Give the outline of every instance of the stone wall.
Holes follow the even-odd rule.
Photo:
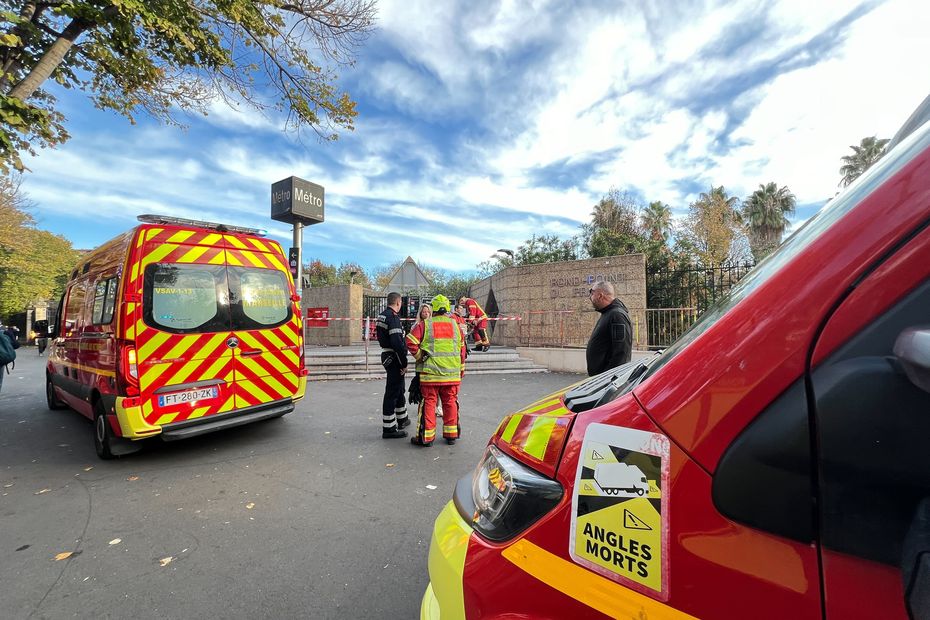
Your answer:
[[[585,346],[599,315],[591,305],[588,291],[593,283],[604,279],[612,283],[618,298],[629,308],[634,334],[634,349],[646,349],[645,311],[646,306],[645,258],[642,254],[627,255],[507,268],[475,284],[470,295],[479,302],[489,315],[520,316],[520,321],[492,321],[491,338],[493,345],[548,347],[557,346]]]
[[[307,308],[325,307],[329,309],[329,317],[352,317],[358,320],[349,320],[329,321],[329,326],[324,328],[304,328],[306,345],[339,346],[362,342],[363,328],[361,320],[364,290],[361,285],[350,284],[303,289],[301,305],[306,324]]]

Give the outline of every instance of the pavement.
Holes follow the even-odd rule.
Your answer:
[[[294,413],[277,419],[173,443],[151,442],[142,452],[113,461],[100,461],[94,453],[91,422],[72,410],[48,411],[44,395],[44,359],[33,349],[22,347],[13,373],[5,377],[0,396],[0,577],[3,618],[341,618],[391,619],[418,618],[421,597],[428,582],[427,557],[434,518],[450,499],[455,481],[473,469],[502,417],[551,392],[579,381],[583,376],[562,373],[466,376],[460,396],[464,437],[453,447],[440,441],[430,448],[413,447],[407,440],[380,439],[381,380],[313,382]]]

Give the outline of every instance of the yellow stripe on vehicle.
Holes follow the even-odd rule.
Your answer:
[[[278,332],[274,330],[268,330],[263,332],[263,334],[271,343],[271,344],[280,349],[283,349],[290,345],[278,337]],[[289,343],[292,344],[297,344],[295,343]],[[281,333],[283,334],[283,329]]]
[[[270,253],[265,256],[279,271],[290,273],[289,269],[279,260],[276,254]]]
[[[188,335],[186,336],[181,336],[174,345],[163,357],[163,359],[175,359],[180,358],[183,354],[189,350],[191,346],[195,344],[200,337],[199,335]],[[194,352],[192,358],[197,358],[198,354],[201,353],[202,349]]]
[[[290,388],[284,385],[273,376],[269,375],[261,378],[262,380],[277,392],[278,396],[285,398],[293,395],[293,390]]]
[[[226,262],[227,264],[235,266],[243,266],[243,264],[236,256],[234,252],[224,251]]]
[[[239,253],[242,255],[250,262],[255,266],[261,268],[265,268],[266,266],[257,256],[255,253],[247,250],[244,250]]]
[[[58,361],[61,365],[102,376],[111,377],[115,377],[116,373],[113,371],[96,368],[76,363],[64,361]],[[0,367],[0,371],[2,371],[3,367]]]
[[[257,239],[253,238],[249,238],[248,240],[257,250],[267,253],[271,250],[261,241]]]
[[[634,591],[551,553],[525,539],[521,539],[502,551],[502,556],[517,567],[545,584],[582,603],[612,618],[648,618],[652,620],[697,620],[695,617]]]
[[[159,228],[152,228],[147,231],[146,235],[146,239],[149,240],[154,238],[158,236],[165,229]]]
[[[140,376],[140,386],[143,388],[152,384],[166,371],[171,367],[171,363],[161,363],[150,367]]]
[[[205,253],[210,250],[209,246],[199,245],[194,247],[177,260],[178,263],[194,263]]]
[[[161,415],[156,421],[154,425],[158,426],[170,423],[178,416],[178,411],[173,413],[169,413]]]
[[[205,245],[212,246],[216,245],[224,237],[219,234],[208,234],[198,243],[201,245]]]
[[[544,457],[551,436],[552,430],[556,423],[556,418],[551,416],[539,416],[533,423],[522,449],[526,453],[542,461]]]
[[[464,569],[469,540],[472,529],[462,518],[452,502],[448,502],[436,519],[429,551],[428,566],[435,602],[440,610],[428,620],[465,620],[463,584]]]
[[[236,237],[231,235],[224,235],[224,239],[229,243],[239,249],[245,249],[249,247],[246,244]]]
[[[267,394],[251,381],[241,380],[236,383],[240,386],[239,387],[245,390],[259,401],[259,403],[265,403],[275,400],[274,396]]]
[[[188,420],[198,418],[203,416],[209,411],[210,407],[206,406],[207,407],[202,407],[197,409],[188,416]]]
[[[223,252],[218,252],[215,256],[208,260],[208,264],[217,265],[222,265],[226,263],[226,251],[221,251]]]
[[[229,411],[235,407],[234,396],[231,395],[223,405],[218,409],[218,413]]]
[[[187,230],[183,230],[177,232],[167,239],[167,243],[182,243],[194,235],[194,231]]]
[[[506,443],[510,443],[517,428],[523,416],[519,414],[516,414],[511,417],[510,421],[501,436],[501,440]]]
[[[144,256],[142,260],[142,268],[144,269],[147,265],[158,262],[164,258],[178,247],[177,245],[170,244],[166,244],[160,245]]]
[[[138,350],[138,358],[140,363],[147,359],[172,336],[163,332],[158,332]]]

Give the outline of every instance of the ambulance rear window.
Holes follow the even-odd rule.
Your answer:
[[[231,289],[235,292],[232,300],[234,321],[236,328],[252,329],[265,328],[280,325],[291,318],[291,307],[288,282],[284,272],[269,269],[230,267]]]
[[[157,264],[146,267],[144,286],[144,311],[146,323],[163,330],[178,333],[199,333],[221,331],[229,328],[225,297],[226,285],[225,266],[200,265]]]

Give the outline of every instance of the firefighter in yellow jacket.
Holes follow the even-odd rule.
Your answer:
[[[441,401],[443,410],[443,437],[449,445],[454,444],[459,435],[457,393],[464,371],[464,363],[466,355],[466,346],[458,323],[450,316],[451,304],[446,296],[438,295],[431,300],[433,316],[416,324],[406,338],[407,348],[416,361],[416,370],[419,376],[422,399],[418,410],[417,431],[411,442],[421,446],[431,446],[436,434],[436,407],[437,399]]]

